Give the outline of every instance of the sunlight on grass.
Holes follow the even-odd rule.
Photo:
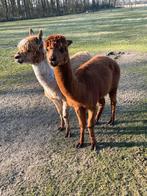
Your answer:
[[[65,16],[40,19],[28,20],[3,23],[0,24],[0,47],[15,47],[19,40],[28,35],[28,29],[31,27],[38,31],[41,27],[44,31],[45,38],[48,34],[56,33],[60,33],[65,35],[69,38],[73,39],[78,41],[82,39],[84,43],[88,42],[87,44],[91,49],[93,53],[95,50],[95,44],[98,44],[100,41],[99,48],[100,51],[105,51],[105,47],[100,43],[103,43],[110,48],[110,50],[115,49],[115,45],[119,42],[122,46],[121,47],[131,51],[135,49],[137,51],[147,51],[146,42],[147,44],[147,28],[144,27],[147,26],[147,17],[145,17],[146,8],[141,8],[139,9],[135,9],[131,11],[130,9],[122,9],[109,11],[102,11],[93,13]],[[96,43],[92,43],[88,40],[96,40]],[[73,45],[72,48],[74,49],[77,45]],[[136,44],[136,38],[139,41]],[[111,47],[109,46],[111,41]],[[126,47],[127,43],[129,46]]]

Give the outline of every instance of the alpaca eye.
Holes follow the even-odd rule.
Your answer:
[[[61,53],[64,53],[65,49],[64,51],[64,48],[61,48],[59,49]]]
[[[46,51],[48,51],[48,48],[46,48]]]
[[[41,42],[39,39],[36,39],[36,43],[38,46]]]

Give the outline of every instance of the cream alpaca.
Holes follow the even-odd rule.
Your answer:
[[[65,98],[60,91],[55,79],[53,71],[49,64],[48,64],[46,60],[46,56],[44,48],[44,42],[42,38],[42,31],[40,31],[38,35],[33,35],[33,31],[31,29],[30,31],[30,35],[24,39],[19,42],[18,47],[18,51],[16,55],[15,56],[16,61],[21,64],[22,63],[27,63],[32,64],[33,69],[37,79],[42,87],[43,87],[45,94],[55,105],[58,112],[60,116],[61,122],[59,129],[62,130],[66,127],[66,137],[70,137],[70,132],[68,114],[68,108],[67,103]],[[83,63],[84,62],[85,62],[91,58],[91,55],[87,52],[80,52],[71,57],[72,66],[74,70],[78,65]]]

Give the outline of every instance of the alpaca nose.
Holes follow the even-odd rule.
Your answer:
[[[53,55],[50,59],[50,61],[55,62],[56,61],[56,57],[54,56]]]
[[[20,58],[20,54],[16,54],[14,57],[15,59],[19,59]]]

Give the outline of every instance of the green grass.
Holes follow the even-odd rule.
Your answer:
[[[83,50],[87,50],[94,54],[96,53],[112,51],[112,50],[119,51],[130,51],[147,52],[147,18],[146,16],[147,8],[129,10],[131,9],[120,9],[96,12],[94,13],[74,15],[58,17],[48,18],[29,20],[18,21],[12,22],[0,23],[0,76],[5,78],[9,78],[9,82],[5,80],[4,84],[0,86],[0,90],[4,89],[8,89],[12,86],[16,84],[16,81],[12,79],[15,74],[21,74],[23,69],[26,71],[32,72],[30,66],[21,65],[17,65],[14,61],[14,55],[17,50],[16,48],[17,44],[20,40],[28,35],[28,30],[30,27],[37,31],[42,28],[44,32],[44,37],[46,37],[50,34],[55,33],[60,33],[73,40],[73,44],[70,48],[70,53],[72,54],[78,51]],[[21,77],[17,79],[21,84],[26,79]]]
[[[74,146],[78,139],[79,133],[78,128],[72,128],[73,136],[70,140],[64,139],[64,133],[57,135],[53,134],[48,144],[48,148],[51,154],[46,165],[40,166],[32,166],[32,171],[36,171],[40,170],[44,180],[42,184],[35,184],[21,185],[18,190],[18,194],[31,195],[63,195],[76,195],[82,196],[93,195],[98,196],[113,195],[132,196],[147,195],[146,184],[147,186],[147,172],[145,166],[147,155],[146,147],[147,143],[146,137],[147,123],[146,98],[144,101],[132,106],[126,107],[121,106],[118,110],[117,119],[117,123],[115,127],[110,127],[102,125],[95,129],[96,136],[100,149],[99,153],[91,152],[88,146],[80,150],[75,150]],[[9,92],[10,89],[24,87],[28,83],[36,81],[32,69],[30,65],[20,65],[15,63],[13,57],[17,50],[16,45],[21,39],[28,35],[29,26],[36,30],[43,29],[44,37],[53,33],[61,33],[74,41],[70,48],[71,54],[81,50],[87,50],[94,54],[101,52],[106,52],[114,50],[119,51],[147,52],[147,8],[132,9],[120,9],[96,12],[94,13],[74,15],[50,18],[37,19],[3,23],[0,23],[0,93]],[[129,66],[122,69],[126,69],[128,74],[134,73],[143,80],[144,86],[147,81],[147,62],[144,62],[138,66]],[[108,108],[102,117],[105,122],[108,118]],[[71,114],[71,124],[75,123]],[[88,134],[86,134],[86,140],[88,144]]]
[[[5,79],[9,77],[9,82],[5,80],[4,84],[0,86],[0,90],[4,89],[8,89],[12,86],[16,84],[16,81],[12,79],[14,74],[21,74],[23,69],[26,71],[32,72],[30,66],[21,65],[17,65],[14,61],[14,55],[17,50],[16,48],[17,44],[20,40],[28,35],[28,30],[30,27],[37,31],[42,28],[44,32],[44,37],[46,37],[50,34],[55,33],[60,33],[73,40],[73,44],[70,48],[70,53],[72,54],[78,51],[83,50],[87,50],[94,54],[96,53],[112,51],[113,50],[120,51],[130,51],[147,52],[147,18],[146,16],[147,8],[131,9],[120,9],[96,12],[94,13],[74,15],[39,19],[18,21],[12,22],[0,23],[0,76]],[[26,79],[21,77],[17,79],[22,83]]]
[[[28,28],[31,27],[37,30],[41,28],[44,32],[45,37],[50,34],[55,33],[60,33],[66,35],[68,38],[73,39],[74,43],[71,50],[83,49],[87,48],[94,52],[118,49],[126,50],[147,51],[146,47],[147,39],[147,19],[146,14],[147,8],[129,10],[131,9],[121,9],[109,11],[102,11],[94,13],[74,15],[70,16],[64,16],[60,17],[48,18],[29,20],[12,22],[2,23],[0,25],[0,39],[1,47],[5,47],[7,48],[12,47],[14,48],[18,41],[28,34]]]

